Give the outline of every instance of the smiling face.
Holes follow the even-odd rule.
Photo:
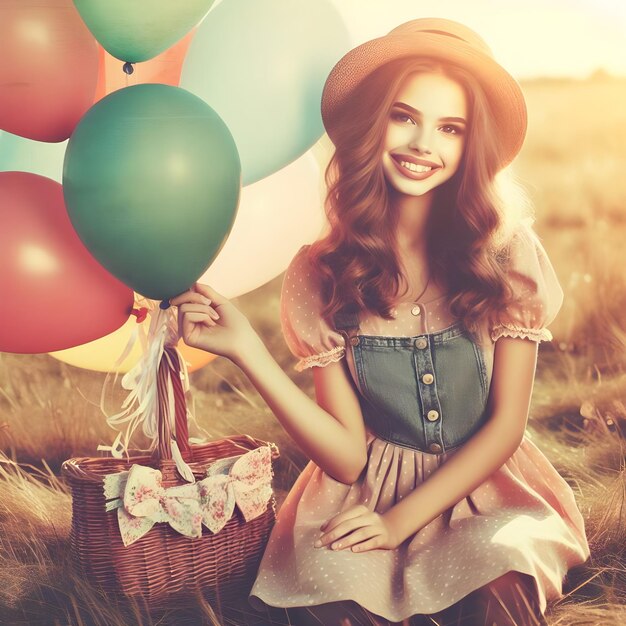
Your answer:
[[[383,172],[389,185],[402,194],[413,196],[423,196],[451,178],[458,170],[464,150],[468,115],[467,97],[460,84],[439,72],[421,72],[408,76],[399,89],[389,114],[382,155]]]

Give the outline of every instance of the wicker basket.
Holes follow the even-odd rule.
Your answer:
[[[264,513],[248,522],[236,506],[233,515],[223,528],[215,534],[203,527],[201,537],[191,538],[178,533],[166,523],[157,523],[142,537],[127,547],[123,543],[115,510],[105,511],[104,475],[129,470],[133,463],[161,470],[163,488],[187,484],[179,475],[171,452],[169,420],[161,395],[168,377],[163,356],[159,367],[158,377],[159,397],[159,439],[153,455],[131,455],[129,460],[113,458],[72,458],[63,463],[62,470],[71,488],[73,503],[72,524],[70,538],[73,559],[79,571],[94,585],[111,594],[133,597],[151,608],[162,608],[194,598],[199,590],[207,600],[221,604],[245,597],[251,588],[271,529],[275,521],[276,502],[273,494]],[[178,375],[171,376],[176,402],[176,439],[184,461],[189,465],[196,479],[205,478],[207,466],[216,460],[241,454],[265,445],[271,445],[273,462],[280,456],[277,446],[245,435],[238,435],[198,445],[189,445],[185,397],[179,373],[178,355],[174,349],[164,348],[176,364]]]

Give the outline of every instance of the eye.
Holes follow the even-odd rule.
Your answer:
[[[446,134],[456,134],[460,135],[463,134],[463,130],[464,129],[459,126],[453,125],[445,125],[439,128]]]
[[[394,112],[390,115],[393,120],[401,122],[408,121],[413,124],[415,124],[414,120],[407,114],[402,112]]]

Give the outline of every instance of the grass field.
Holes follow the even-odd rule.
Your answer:
[[[529,134],[516,170],[536,204],[536,228],[556,269],[565,292],[565,306],[551,327],[555,341],[541,346],[529,428],[530,436],[574,489],[584,519],[593,556],[586,564],[569,572],[562,601],[549,607],[547,616],[550,626],[590,625],[615,626],[626,623],[626,528],[624,450],[626,427],[626,251],[626,80],[606,79],[583,81],[535,81],[524,85],[530,112]],[[0,449],[6,454],[0,463],[0,624],[147,624],[151,621],[126,607],[117,607],[100,596],[72,571],[68,555],[71,514],[69,491],[58,475],[63,460],[76,456],[95,456],[98,443],[110,443],[116,434],[108,428],[98,405],[105,375],[68,366],[47,355],[19,355],[0,353]],[[188,399],[197,422],[191,425],[192,434],[214,439],[241,432],[278,444],[281,454],[273,483],[280,503],[307,460],[284,431],[245,376],[226,359],[217,359],[191,376],[192,391]],[[279,329],[279,294],[281,277],[237,300],[284,369],[312,396],[311,372],[296,373]],[[218,618],[208,606],[166,614],[158,624],[234,624],[233,618]],[[125,396],[118,382],[108,399],[108,410],[115,412]],[[135,443],[143,447],[147,443],[139,437]]]

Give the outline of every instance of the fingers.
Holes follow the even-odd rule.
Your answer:
[[[186,314],[183,321],[183,325],[185,326],[189,323],[196,323],[203,322],[208,323],[214,327],[217,323],[206,313],[191,312]]]
[[[199,322],[209,327],[212,327],[218,325],[215,321],[211,319],[209,315],[205,313],[195,313],[187,313],[184,317],[181,324],[181,329],[179,333],[183,338],[190,337],[192,332],[196,330],[195,327]]]
[[[343,529],[338,528],[338,539],[333,541],[327,537],[326,544],[330,543],[330,548],[334,550],[339,550],[352,547],[355,552],[361,550],[361,543],[379,536],[383,533],[381,528],[371,524],[363,525],[363,518],[358,518],[359,525],[355,527],[353,519],[344,524],[352,524],[351,528],[347,526]]]
[[[179,307],[179,335],[184,338],[190,337],[197,324],[200,323],[210,328],[217,325],[216,319],[219,319],[219,314],[210,307],[191,304],[184,304]]]
[[[205,304],[208,305],[212,303],[211,299],[197,292],[189,290],[170,299],[169,301],[171,306],[178,306],[182,304],[189,303]]]
[[[195,291],[212,300],[215,307],[219,306],[228,302],[227,298],[223,296],[208,285],[195,282],[194,287]]]
[[[179,314],[198,313],[208,313],[212,319],[216,320],[220,319],[220,315],[210,306],[203,304],[186,303],[182,304],[178,307]]]
[[[362,532],[360,531],[365,528],[373,528],[372,524],[373,518],[368,515],[360,515],[343,522],[336,526],[331,530],[322,535],[314,544],[315,547],[322,547],[331,544],[331,549],[340,549],[353,544],[355,542],[350,540],[351,535],[349,533],[356,534],[352,531]]]
[[[382,540],[382,536],[380,534],[376,534],[368,539],[357,544],[352,546],[352,552],[363,552],[369,550],[380,548],[383,544]]]
[[[228,302],[226,298],[213,289],[208,285],[196,282],[190,289],[169,299],[170,305],[175,306],[185,303],[189,303],[193,302],[207,304],[207,305],[212,304],[215,309],[219,306]]]
[[[320,530],[325,530],[328,532],[345,520],[350,519],[357,516],[362,515],[369,512],[369,509],[364,505],[357,505],[328,520],[326,523],[321,526]]]
[[[378,537],[381,533],[381,529],[374,526],[369,525],[361,528],[353,532],[339,541],[331,545],[331,548],[336,549],[343,549],[352,547],[353,551],[357,551],[362,542]]]

